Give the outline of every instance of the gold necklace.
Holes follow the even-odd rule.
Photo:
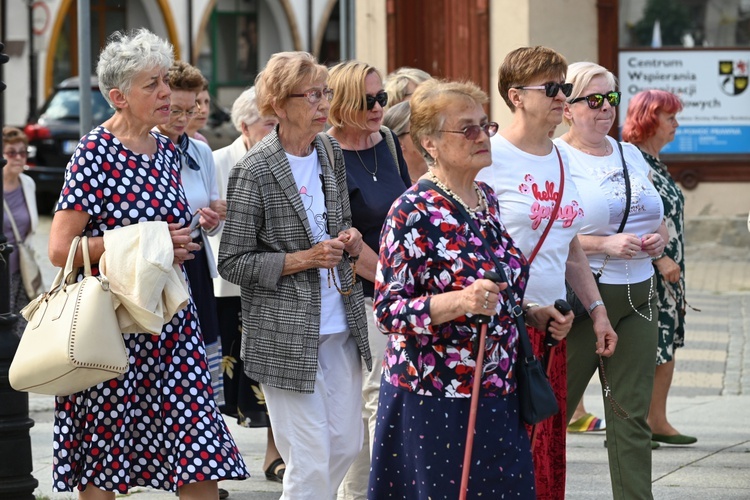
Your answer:
[[[377,176],[376,176],[378,169],[377,153],[373,146],[373,150],[375,162],[375,168],[373,172],[369,171],[369,170],[359,154],[358,150],[354,149],[354,151],[363,167],[372,177],[374,182],[377,182]]]
[[[593,156],[607,156],[610,152],[610,146],[609,141],[605,139],[604,152],[605,153],[597,152],[593,152],[582,147],[573,145],[573,147],[574,147],[584,153]]]
[[[481,210],[486,204],[484,194],[475,181],[473,183],[473,187],[477,195],[478,201],[477,207],[473,209],[468,206],[461,197],[455,194],[452,190],[439,180],[431,169],[429,172],[430,179],[447,194],[457,202],[468,212],[472,219],[477,219],[477,211]]]

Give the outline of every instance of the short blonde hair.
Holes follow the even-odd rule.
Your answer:
[[[293,52],[282,52],[272,55],[264,68],[255,78],[256,102],[260,116],[277,116],[273,105],[284,106],[295,86],[304,81],[316,81],[329,75],[326,67],[318,63],[314,56],[306,52],[297,51]]]
[[[401,67],[388,75],[384,83],[384,88],[388,95],[388,106],[394,106],[407,98],[406,89],[411,82],[418,85],[433,78],[430,74],[420,69],[409,67]]]
[[[421,138],[440,134],[439,130],[443,127],[446,119],[445,112],[449,106],[458,100],[470,101],[478,105],[485,105],[488,101],[488,95],[472,82],[463,82],[431,80],[420,85],[415,92],[410,101],[411,113],[411,124],[410,135],[414,144],[429,164],[434,164],[434,160],[424,148],[421,143]]]
[[[366,63],[357,61],[345,61],[334,66],[330,70],[329,86],[334,92],[329,113],[329,121],[335,128],[342,128],[348,126],[364,128],[365,115],[361,112],[366,109],[366,98],[365,79],[374,72],[382,80],[382,76],[376,68]]]
[[[568,68],[566,59],[560,54],[552,49],[541,46],[534,47],[521,47],[510,52],[506,56],[498,71],[498,89],[499,93],[511,111],[515,112],[515,105],[511,102],[508,94],[510,89],[517,86],[525,86],[531,83],[535,78],[564,79]]]
[[[613,73],[602,66],[592,62],[577,62],[571,64],[568,68],[566,82],[573,84],[573,89],[571,94],[567,101],[570,102],[574,99],[581,96],[584,90],[594,78],[603,76],[613,91],[617,89],[617,80]],[[571,121],[563,115],[563,120],[567,125],[571,125]]]

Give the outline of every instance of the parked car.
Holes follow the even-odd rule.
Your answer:
[[[80,78],[72,77],[61,82],[34,118],[24,129],[29,139],[29,152],[27,173],[35,180],[37,187],[37,198],[39,209],[43,213],[53,209],[64,181],[65,168],[80,140]],[[231,123],[229,112],[211,99],[211,110],[206,127],[201,132],[207,139],[213,150],[229,145],[240,135]],[[102,123],[112,116],[114,112],[100,92],[97,77],[91,77],[92,121],[89,129]]]
[[[53,208],[62,188],[66,166],[80,139],[80,81],[78,77],[65,79],[60,83],[36,115],[24,129],[29,139],[29,152],[27,173],[35,180],[37,188],[37,199],[40,211],[45,212]],[[107,120],[114,112],[100,92],[96,77],[91,77],[92,119],[91,128]]]

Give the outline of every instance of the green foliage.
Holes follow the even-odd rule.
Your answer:
[[[648,0],[645,7],[643,17],[633,27],[632,31],[635,44],[641,46],[650,46],[655,22],[660,21],[662,46],[682,46],[681,38],[688,31],[692,24],[688,10],[681,0]]]

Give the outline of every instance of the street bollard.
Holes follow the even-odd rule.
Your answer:
[[[10,311],[10,280],[8,260],[13,248],[8,244],[5,235],[0,231],[0,498],[16,500],[34,500],[34,491],[39,483],[31,474],[33,467],[29,429],[35,424],[29,417],[28,394],[13,390],[10,385],[8,376],[10,364],[15,354],[18,344],[18,338],[12,332],[18,317]],[[3,53],[4,44],[0,43],[0,76],[3,66],[8,60],[8,56]],[[0,174],[0,221],[3,215],[3,182]],[[5,85],[0,78],[0,94],[5,90]],[[0,157],[0,168],[6,164],[5,159]],[[0,151],[3,145],[0,137]],[[3,114],[0,108],[0,121]],[[0,106],[4,100],[0,99]]]

